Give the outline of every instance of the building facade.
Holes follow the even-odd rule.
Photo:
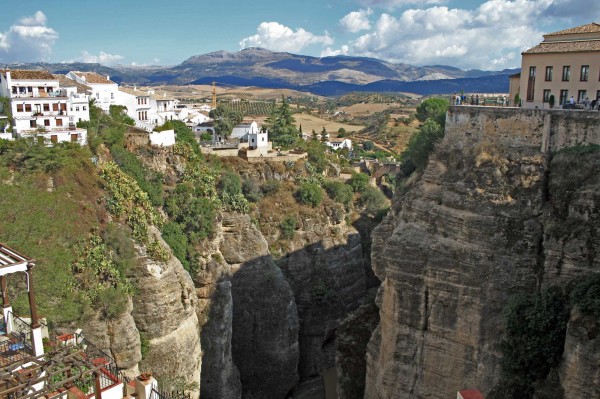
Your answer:
[[[87,72],[71,71],[65,76],[79,83],[90,87],[91,96],[94,100],[96,106],[100,107],[103,111],[108,113],[111,105],[117,105],[116,99],[118,94],[118,84],[110,80],[109,76],[105,76],[92,72]]]
[[[527,108],[549,108],[553,98],[555,107],[569,108],[572,96],[574,102],[582,105],[587,101],[598,100],[600,96],[600,24],[591,23],[589,24],[544,35],[544,40],[536,46],[522,53],[522,60],[521,73],[518,79],[511,77],[511,92],[510,97],[513,102],[518,92],[522,107]]]
[[[77,128],[76,123],[83,120],[89,120],[88,96],[60,87],[59,79],[47,71],[33,70],[6,70],[0,72],[0,95],[10,98],[11,110],[13,121],[13,134],[12,138],[34,136],[49,143],[71,141],[83,145],[87,143],[87,130]]]

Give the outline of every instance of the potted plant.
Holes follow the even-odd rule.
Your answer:
[[[553,108],[553,107],[555,103],[555,99],[554,95],[550,95],[549,98],[548,103],[549,101],[549,107],[552,108]]]

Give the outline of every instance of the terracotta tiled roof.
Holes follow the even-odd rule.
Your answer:
[[[77,89],[77,93],[84,94],[89,90],[91,90],[91,88],[90,87],[79,83],[73,80],[68,78],[64,75],[58,74],[53,74],[54,78],[59,81],[59,84],[61,88],[66,87],[76,87]]]
[[[101,84],[111,84],[116,83],[106,78],[107,77],[94,72],[80,72],[78,71],[73,73],[82,78],[85,78],[86,83]]]
[[[600,51],[600,40],[587,40],[585,41],[543,42],[532,48],[522,53],[523,54],[559,53],[577,52]]]
[[[593,33],[600,33],[600,24],[593,23],[588,24],[563,30],[543,35],[546,36],[568,35],[572,34]]]
[[[119,87],[119,91],[136,96],[137,97],[149,97],[152,95],[148,94],[147,90],[134,90],[133,88],[125,87]]]
[[[16,70],[6,69],[2,71],[2,75],[6,75],[6,72],[9,71],[11,76],[11,79],[16,80],[56,80],[52,74],[47,71],[43,70]]]

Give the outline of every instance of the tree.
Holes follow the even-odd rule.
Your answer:
[[[279,136],[288,135],[295,137],[298,137],[298,131],[295,126],[295,119],[288,102],[284,96],[282,96],[282,103],[278,106],[274,106],[270,115],[265,121],[265,125],[267,126],[274,140]]]
[[[115,121],[129,125],[135,125],[135,121],[127,115],[127,107],[120,105],[110,105],[109,110],[109,114]]]
[[[313,128],[312,133],[312,140],[316,141],[318,140],[318,136],[315,130]]]
[[[438,141],[443,137],[444,133],[442,126],[432,119],[427,119],[418,132],[417,132],[412,135],[406,148],[401,155],[403,162],[409,162],[419,169],[423,169],[427,164],[429,155],[437,141]]]
[[[318,206],[321,202],[323,198],[323,193],[321,188],[318,184],[314,183],[303,183],[295,193],[296,198],[300,203],[314,207]]]
[[[359,202],[360,206],[364,207],[366,213],[372,215],[376,215],[387,208],[388,206],[387,198],[385,196],[380,190],[374,187],[367,186],[362,193]]]
[[[321,141],[324,142],[328,141],[328,134],[324,126],[323,127],[321,133]]]
[[[235,126],[239,124],[243,120],[243,116],[241,112],[232,110],[220,104],[217,108],[210,111],[209,116],[214,119],[214,126],[217,134],[225,138],[229,136]]]
[[[372,151],[375,147],[373,142],[371,141],[367,141],[363,142],[363,149],[366,151]]]
[[[356,172],[352,174],[352,175],[349,182],[350,185],[354,191],[355,192],[362,192],[365,190],[369,183],[369,176],[363,173],[358,173]]]
[[[325,185],[325,189],[329,197],[334,200],[345,205],[349,205],[352,200],[353,196],[353,188],[347,184],[337,181],[328,181]]]
[[[416,117],[419,121],[424,122],[428,119],[432,119],[437,122],[440,126],[445,127],[445,119],[446,113],[448,109],[449,103],[446,99],[438,98],[431,98],[425,100],[417,107],[416,112]]]

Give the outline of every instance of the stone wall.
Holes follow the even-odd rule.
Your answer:
[[[577,145],[600,144],[600,132],[597,128],[600,121],[600,111],[551,110],[512,108],[451,106],[447,114],[445,135],[453,143],[464,148],[477,143],[482,144],[491,144],[509,148],[539,148],[542,152],[559,150],[566,147]]]

